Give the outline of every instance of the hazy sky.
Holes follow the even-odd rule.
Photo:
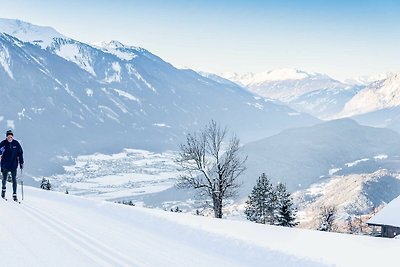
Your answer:
[[[400,1],[338,0],[298,1],[234,1],[194,1],[163,0],[158,1],[112,0],[0,0],[0,18],[17,18],[37,25],[51,26],[64,35],[85,42],[93,42],[107,40],[117,40],[128,45],[140,46],[178,67],[186,66],[194,69],[218,73],[229,71],[242,73],[249,72],[258,72],[279,68],[296,68],[308,71],[323,72],[340,79],[362,75],[368,75],[391,71],[400,71]]]

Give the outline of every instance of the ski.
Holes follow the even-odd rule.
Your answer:
[[[13,198],[13,202],[20,204],[21,204],[21,201],[17,200],[14,200]]]
[[[15,200],[11,201],[19,204],[22,204],[22,202],[18,200],[17,201]],[[8,198],[5,197],[1,199],[5,200],[3,201],[8,201]]]

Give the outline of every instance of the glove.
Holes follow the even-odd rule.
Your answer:
[[[23,165],[25,164],[22,164],[24,163],[20,164],[20,169],[22,170],[23,169]]]

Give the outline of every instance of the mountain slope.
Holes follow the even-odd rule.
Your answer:
[[[400,247],[400,243],[393,240],[321,232],[260,225],[248,222],[232,221],[147,209],[85,199],[68,195],[26,187],[25,199],[21,205],[7,201],[0,201],[0,213],[8,215],[2,221],[3,233],[0,237],[0,248],[2,252],[2,265],[8,266],[175,266],[265,266],[265,262],[274,266],[354,266],[358,264],[365,266],[375,266],[381,264],[388,266],[396,266],[396,260],[381,257],[387,253],[395,253]],[[386,250],[375,250],[376,246],[384,246]],[[327,244],[327,249],[322,249],[320,244]],[[347,252],[351,248],[352,253]]]
[[[336,117],[350,117],[363,125],[367,125],[377,127],[386,127],[400,132],[400,102],[399,98],[400,92],[400,73],[395,73],[390,75],[386,79],[380,80],[371,84],[362,90],[357,94],[346,104],[341,112],[336,115]]]
[[[20,40],[6,33],[0,33],[0,95],[4,101],[0,115],[0,126],[4,128],[15,128],[16,138],[22,140],[27,152],[27,167],[30,172],[41,175],[44,171],[55,172],[50,167],[56,164],[64,164],[63,159],[71,155],[99,152],[110,153],[119,151],[126,147],[147,149],[154,151],[176,148],[183,139],[185,133],[198,129],[213,119],[226,125],[244,141],[255,140],[294,126],[310,125],[316,122],[315,118],[295,111],[285,106],[275,104],[255,96],[241,87],[222,84],[206,78],[190,70],[179,70],[143,48],[125,46],[115,41],[95,47],[51,32],[48,37],[44,31],[37,35],[39,27],[31,34],[38,38],[44,35],[52,40],[45,48],[28,39]],[[7,28],[10,33],[19,31]],[[33,28],[25,25],[23,29]],[[41,140],[44,134],[47,140]]]
[[[338,212],[337,221],[342,227],[347,225],[345,221],[350,216],[357,216],[369,214],[378,207],[386,205],[400,194],[400,185],[399,172],[393,173],[385,169],[380,169],[371,173],[343,175],[336,175],[320,183],[313,184],[309,189],[296,192],[294,198],[300,211],[299,218],[302,221],[303,227],[307,227],[318,228],[318,217],[321,207],[326,206],[331,206],[336,207]]]
[[[390,75],[387,79],[376,81],[361,91],[350,100],[345,106],[343,110],[338,116],[348,117],[367,113],[383,109],[386,109],[395,107],[400,106],[400,73]]]
[[[318,73],[311,73],[293,69],[280,69],[259,73],[250,73],[243,75],[233,74],[227,73],[222,76],[237,83],[258,95],[271,99],[281,101],[292,108],[301,112],[309,113],[321,119],[327,119],[341,111],[346,103],[360,90],[365,86],[358,85],[349,85],[333,79],[327,75]]]
[[[288,105],[296,110],[308,113],[321,119],[330,119],[333,117],[343,109],[347,102],[351,100],[364,86],[355,86],[357,85],[351,87],[345,86],[341,88],[331,88],[316,90],[299,96],[290,101]]]
[[[250,73],[242,76],[225,74],[223,77],[231,80],[247,88],[257,94],[269,98],[279,100],[284,102],[288,102],[299,96],[316,90],[325,89],[342,88],[343,84],[333,79],[326,75],[317,73],[310,73],[294,69],[279,69],[260,73]]]
[[[307,188],[322,177],[329,175],[330,170],[342,167],[347,163],[366,158],[372,158],[382,154],[398,157],[400,149],[400,135],[391,130],[362,126],[349,119],[344,119],[319,124],[315,126],[286,130],[279,134],[259,141],[247,144],[243,148],[243,153],[248,154],[247,171],[243,178],[245,182],[244,192],[249,193],[257,178],[264,172],[275,182],[285,182],[290,190],[294,191]]]
[[[67,38],[58,32],[54,29],[50,27],[40,26],[34,25],[30,23],[19,20],[10,19],[6,19],[0,18],[0,32],[6,33],[26,42],[30,42],[35,44],[45,49],[53,42],[53,38]]]

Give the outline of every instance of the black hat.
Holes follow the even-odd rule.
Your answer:
[[[8,135],[12,135],[13,137],[13,133],[12,130],[8,130],[6,133],[6,138]]]

